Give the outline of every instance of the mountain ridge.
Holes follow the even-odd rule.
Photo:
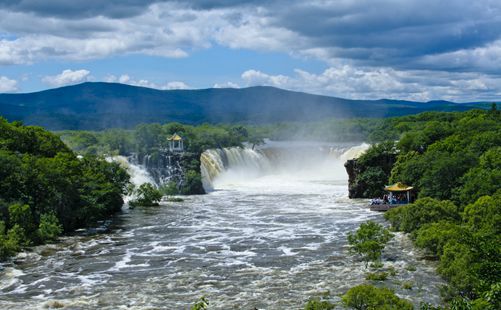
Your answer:
[[[86,82],[79,84],[30,93],[12,94],[0,94],[0,115],[10,120],[20,120],[27,124],[40,125],[52,130],[74,129],[97,130],[116,127],[123,128],[130,128],[140,123],[157,122],[179,122],[191,124],[210,123],[268,123],[290,121],[315,121],[327,118],[384,117],[413,114],[425,111],[461,111],[477,107],[482,107],[482,103],[457,103],[446,101],[437,101],[421,102],[389,99],[367,100],[346,99],[286,90],[268,86],[257,86],[245,88],[213,88],[190,90],[162,90],[117,83],[95,82]]]

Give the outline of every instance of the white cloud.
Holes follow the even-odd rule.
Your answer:
[[[130,77],[127,75],[122,75],[118,78],[118,82],[121,83],[125,84],[129,82],[130,81]]]
[[[137,54],[176,58],[188,56],[191,52],[212,47],[216,44],[234,49],[247,49],[278,52],[296,57],[318,59],[330,67],[323,72],[314,73],[298,69],[291,76],[250,70],[241,74],[242,85],[266,85],[351,98],[368,98],[387,97],[424,100],[441,98],[445,99],[494,98],[500,96],[501,56],[501,2],[492,0],[460,1],[409,0],[399,2],[388,0],[361,0],[357,1],[295,1],[284,3],[280,1],[268,1],[256,3],[206,1],[185,3],[181,1],[168,1],[160,3],[144,2],[130,6],[122,1],[113,1],[104,6],[98,1],[87,1],[83,6],[37,5],[25,0],[21,5],[0,5],[0,65],[27,64],[49,59],[78,60],[97,59],[116,55]],[[103,80],[160,89],[189,88],[184,82],[157,83],[145,79],[137,80],[127,75],[109,76]],[[91,79],[89,73],[72,71],[64,75],[45,77],[44,82],[52,86],[59,86]],[[213,87],[240,87],[233,80]]]
[[[306,92],[352,99],[378,99],[383,98],[422,101],[441,99],[455,101],[488,100],[498,100],[501,93],[501,77],[475,73],[452,73],[444,71],[417,71],[413,70],[401,71],[390,68],[356,67],[348,65],[340,65],[335,67],[331,67],[318,74],[309,72],[304,70],[296,69],[294,76],[272,75],[255,70],[246,70],[241,77],[246,86],[265,85]]]
[[[229,81],[228,82],[222,83],[215,83],[213,86],[213,88],[241,88],[239,87],[241,86],[236,83]]]
[[[105,82],[119,83],[131,85],[136,86],[151,88],[163,90],[182,89],[187,89],[192,88],[185,83],[181,81],[174,81],[168,82],[164,84],[159,84],[145,79],[141,79],[137,80],[132,78],[127,74],[123,74],[118,77],[114,75],[109,75],[104,78]]]
[[[18,91],[17,81],[12,79],[10,79],[4,76],[0,76],[0,93],[7,93],[14,92]]]
[[[90,80],[90,71],[84,69],[78,70],[73,71],[73,70],[68,69],[57,75],[51,76],[46,76],[42,78],[42,82],[43,82],[53,87],[58,87],[67,85],[76,84]]]
[[[162,89],[172,90],[173,89],[187,89],[191,88],[185,83],[180,81],[171,81],[173,82],[168,82]]]
[[[243,79],[247,86],[266,85],[278,87],[286,87],[290,85],[294,84],[294,81],[289,77],[282,75],[271,75],[255,70],[251,69],[246,71],[242,73],[241,78]]]

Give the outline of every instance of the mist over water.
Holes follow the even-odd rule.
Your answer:
[[[346,235],[368,219],[383,222],[381,214],[369,211],[364,200],[348,200],[347,195],[347,178],[343,165],[346,157],[354,156],[367,146],[312,144],[272,143],[255,150],[238,148],[206,151],[201,158],[205,185],[212,190],[209,195],[189,196],[184,203],[168,203],[156,208],[127,209],[114,218],[110,233],[87,236],[64,237],[61,244],[36,247],[33,251],[19,255],[15,261],[5,265],[0,280],[0,309],[44,308],[56,300],[71,309],[188,309],[202,294],[207,296],[213,309],[301,309],[308,298],[329,291],[333,302],[350,287],[364,282],[364,264],[348,252]],[[397,234],[387,247],[383,258],[386,263],[395,267],[398,274],[386,281],[385,285],[394,288],[397,294],[418,304],[420,300],[439,304],[439,285],[443,284],[430,263],[419,259],[420,255],[402,235]],[[412,282],[413,290],[404,290],[401,286],[403,281]],[[408,265],[416,266],[416,271],[405,270]]]

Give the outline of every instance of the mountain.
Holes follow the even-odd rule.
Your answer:
[[[267,123],[285,121],[312,121],[332,117],[342,118],[361,117],[384,117],[411,114],[432,110],[447,111],[460,111],[482,106],[478,103],[460,104],[446,101],[418,102],[394,100],[350,100],[291,91],[263,86],[238,89],[160,90],[114,83],[89,82],[80,84],[31,93],[17,94],[0,94],[0,115],[10,120],[21,120],[26,124],[40,125],[52,130],[75,129],[97,130],[116,127],[129,128],[141,123],[158,122],[163,123],[172,121],[193,124],[206,122],[213,123]]]

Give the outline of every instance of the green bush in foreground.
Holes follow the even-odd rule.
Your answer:
[[[348,233],[348,241],[351,247],[352,251],[362,256],[365,263],[366,268],[369,261],[379,261],[383,250],[386,244],[391,238],[392,236],[389,231],[379,224],[369,220],[368,222],[361,224],[358,230],[354,233]]]
[[[40,218],[40,222],[38,230],[38,234],[39,238],[42,242],[55,241],[60,234],[61,234],[63,230],[61,224],[60,226],[59,221],[53,213],[48,214],[43,214]]]
[[[367,273],[366,276],[366,280],[379,281],[383,281],[387,279],[388,277],[388,273],[386,272],[377,272],[373,273]]]
[[[189,309],[192,310],[208,310],[209,308],[209,303],[208,299],[204,296],[203,296]]]
[[[321,300],[317,298],[316,298],[309,299],[304,308],[306,310],[331,310],[335,308],[335,305],[325,300]]]
[[[162,198],[162,193],[150,183],[143,183],[136,191],[137,198],[129,203],[133,206],[157,206]]]
[[[394,292],[386,288],[380,288],[370,285],[362,284],[352,288],[341,298],[345,306],[358,310],[386,309],[405,310],[410,310],[414,309],[412,304],[409,300],[402,299],[395,295]]]

